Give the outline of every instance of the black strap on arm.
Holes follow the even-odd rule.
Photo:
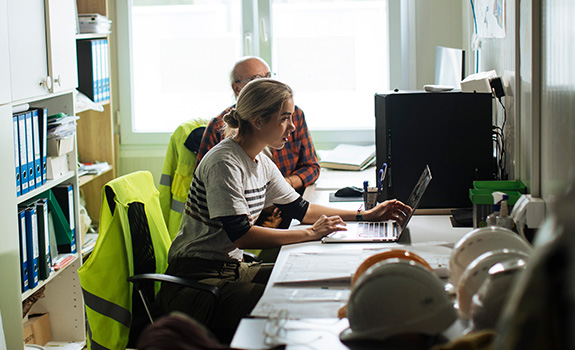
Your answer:
[[[288,204],[274,204],[282,211],[282,217],[289,217],[294,218],[301,222],[305,216],[309,206],[309,202],[301,197],[292,202]]]

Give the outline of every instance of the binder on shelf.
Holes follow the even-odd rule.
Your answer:
[[[25,210],[21,209],[18,213],[19,223],[19,233],[20,249],[21,271],[21,284],[22,292],[28,291],[29,287],[29,281],[27,253],[26,226],[25,214]]]
[[[27,161],[27,165],[28,187],[29,191],[35,189],[34,158],[33,136],[32,127],[32,115],[31,111],[27,111],[25,115],[25,137],[26,141]]]
[[[49,243],[51,248],[50,251],[50,256],[52,265],[52,267],[58,255],[58,248],[56,236],[56,231],[54,222],[55,222],[54,216],[49,207],[48,205],[48,223],[49,239]]]
[[[18,121],[18,145],[20,157],[20,172],[21,194],[25,194],[29,191],[28,178],[28,173],[27,148],[26,133],[26,113],[24,112],[17,115]]]
[[[109,44],[107,39],[105,39],[104,42],[104,53],[103,57],[102,62],[104,69],[104,100],[109,100],[110,98],[110,69],[109,48]]]
[[[34,171],[34,176],[36,187],[40,187],[42,184],[42,176],[41,153],[40,147],[41,139],[39,123],[39,114],[38,109],[31,110],[32,118],[32,137],[33,141]]]
[[[25,208],[26,243],[27,249],[29,288],[32,289],[38,286],[39,278],[39,268],[38,264],[39,258],[39,247],[37,223],[36,209],[33,205]]]
[[[78,75],[79,85],[78,90],[80,91],[95,102],[101,102],[109,99],[109,63],[107,55],[109,51],[107,39],[94,39],[92,40],[79,40],[77,43],[77,55]]]
[[[38,114],[40,141],[41,167],[42,169],[42,184],[45,184],[47,180],[47,124],[48,110],[46,107],[38,108]]]
[[[58,249],[60,253],[75,253],[76,251],[75,239],[76,235],[75,218],[74,194],[73,185],[69,184],[55,186],[52,190],[61,209],[63,214],[69,225],[71,240],[68,245],[67,241],[64,246],[60,250],[60,242],[58,242],[59,247]],[[70,247],[70,251],[64,251],[69,249]]]
[[[96,40],[96,53],[95,57],[97,72],[97,91],[98,101],[102,101],[103,99],[103,75],[102,58],[103,44],[103,40]]]
[[[21,175],[20,170],[20,158],[19,149],[18,126],[18,117],[15,113],[12,117],[13,119],[13,129],[14,151],[14,161],[15,165],[16,185],[16,195],[19,196],[21,195],[21,186],[20,179]]]
[[[47,199],[41,198],[35,202],[36,209],[38,233],[39,247],[39,279],[44,280],[48,278],[51,272],[50,234],[49,230],[48,209]]]

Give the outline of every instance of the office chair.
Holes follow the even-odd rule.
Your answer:
[[[160,208],[158,196],[151,173],[147,171],[139,171],[118,178],[107,183],[102,190],[102,205],[99,237],[91,256],[78,271],[84,297],[88,327],[89,348],[107,348],[111,349],[131,347],[135,346],[140,333],[161,311],[154,302],[161,285],[157,281],[180,284],[186,287],[195,288],[206,292],[213,296],[214,302],[213,310],[219,298],[219,288],[194,281],[187,281],[174,276],[163,275],[167,267],[167,256],[171,241]],[[133,289],[130,282],[134,283]]]

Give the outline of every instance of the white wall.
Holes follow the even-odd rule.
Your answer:
[[[504,39],[483,39],[481,53],[481,70],[495,69],[504,79],[507,95],[504,102],[507,108],[508,144],[512,162],[510,166],[515,177],[523,181],[532,193],[542,197],[549,203],[575,181],[575,69],[573,65],[575,61],[575,50],[573,46],[575,30],[571,22],[575,16],[575,4],[571,1],[547,1],[520,1],[517,9],[514,1],[506,1],[506,18],[507,34]],[[519,18],[519,23],[515,23],[515,18]],[[497,113],[502,117],[502,109]]]

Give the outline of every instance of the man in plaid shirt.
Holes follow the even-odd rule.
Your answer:
[[[301,193],[308,186],[314,183],[319,176],[320,167],[305,119],[303,111],[296,106],[292,118],[296,129],[289,137],[288,141],[283,148],[278,150],[267,147],[264,151],[276,164],[288,183]],[[236,63],[231,74],[231,85],[236,97],[247,83],[257,78],[270,78],[272,74],[267,63],[258,57],[244,57]],[[225,123],[223,121],[223,116],[232,106],[226,109],[218,116],[212,119],[207,126],[202,139],[197,156],[196,166],[210,149],[223,139]]]

